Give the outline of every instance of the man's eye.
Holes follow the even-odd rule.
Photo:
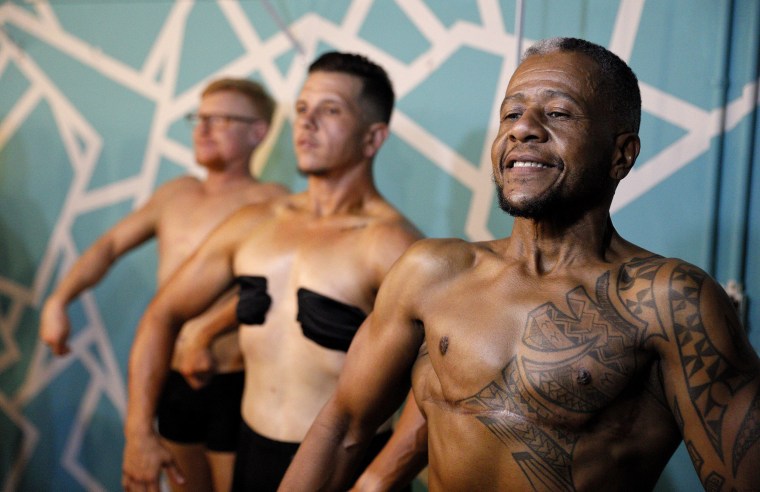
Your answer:
[[[547,112],[547,115],[551,118],[565,118],[570,116],[567,112],[554,110],[552,111]]]
[[[512,111],[504,114],[503,119],[505,121],[515,121],[519,119],[522,113],[514,111]]]

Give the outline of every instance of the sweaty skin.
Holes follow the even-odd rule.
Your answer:
[[[596,61],[582,53],[556,51],[527,57],[511,78],[501,110],[501,124],[492,149],[493,173],[503,207],[516,216],[511,237],[476,244],[454,239],[425,239],[410,247],[384,280],[373,311],[351,347],[338,386],[302,444],[280,490],[340,490],[365,440],[404,396],[410,376],[415,398],[428,423],[430,491],[514,490],[581,491],[651,489],[681,440],[685,442],[700,479],[707,490],[758,490],[760,482],[760,364],[723,289],[705,272],[679,259],[661,257],[622,239],[612,226],[608,210],[618,181],[626,176],[639,153],[638,135],[617,129],[599,94]]]

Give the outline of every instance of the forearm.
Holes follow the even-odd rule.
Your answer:
[[[104,276],[115,259],[110,243],[105,240],[99,240],[78,260],[52,293],[47,298],[41,313],[39,335],[41,340],[49,346],[55,355],[64,355],[69,352],[68,339],[70,331],[70,323],[67,312],[67,306],[86,289],[93,286]]]
[[[237,289],[231,289],[221,296],[218,302],[198,316],[194,318],[183,327],[180,338],[196,347],[209,348],[216,338],[231,332],[237,329],[238,325],[236,313],[236,307],[238,299],[237,293]],[[191,324],[193,325],[191,330],[185,329]]]
[[[140,324],[130,356],[128,386],[129,394],[126,420],[124,429],[125,443],[122,461],[122,484],[125,490],[132,491],[159,490],[160,473],[164,469],[173,482],[181,485],[185,480],[175,463],[172,454],[162,446],[160,439],[153,426],[153,421],[158,401],[169,367],[169,362],[179,323],[171,322],[157,314],[149,307]]]
[[[401,405],[409,391],[410,372],[415,359],[422,336],[417,330],[391,330],[384,316],[387,309],[382,302],[379,314],[377,308],[368,317],[358,331],[349,350],[334,394],[323,408],[307,434],[289,468],[281,487],[285,491],[320,490],[346,490],[356,475],[357,466],[376,431]],[[387,302],[387,306],[394,306],[389,312],[398,315],[397,302]]]
[[[422,471],[427,464],[427,424],[415,402],[411,391],[409,396],[390,440],[357,481],[353,490],[359,492],[366,492],[395,490],[408,484]]]
[[[308,432],[289,468],[278,490],[299,492],[305,490],[347,490],[357,466],[372,434],[360,441],[354,440],[349,431],[349,417],[334,411],[334,407],[328,402]]]
[[[169,369],[174,346],[181,321],[156,312],[149,307],[141,321],[135,337],[130,355],[128,374],[128,401],[125,435],[142,435],[152,432],[152,427],[159,397]]]
[[[95,243],[78,259],[48,298],[49,302],[64,306],[68,304],[85,290],[94,286],[103,278],[118,257],[109,241],[102,237]]]

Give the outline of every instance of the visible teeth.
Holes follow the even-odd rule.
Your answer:
[[[520,167],[521,168],[531,167],[534,168],[548,168],[549,166],[545,164],[537,162],[523,161],[516,161],[513,163],[513,167],[516,168]]]

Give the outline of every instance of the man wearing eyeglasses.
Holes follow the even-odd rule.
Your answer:
[[[250,80],[225,78],[211,82],[202,93],[198,112],[186,117],[193,125],[193,142],[196,162],[206,170],[203,180],[186,175],[163,184],[146,203],[116,224],[83,253],[46,301],[41,315],[40,336],[57,356],[69,353],[70,322],[66,307],[86,289],[94,286],[120,257],[153,237],[158,241],[158,261],[157,284],[161,287],[213,229],[234,212],[245,205],[262,202],[286,194],[288,190],[279,184],[260,182],[249,173],[252,154],[267,134],[275,103],[260,85]],[[240,402],[243,386],[243,364],[235,333],[215,339],[211,349],[215,375],[205,378],[203,389],[192,389],[178,372],[173,371],[164,387],[158,410],[159,430],[164,445],[171,451],[187,480],[200,490],[229,490],[240,422]],[[178,368],[183,362],[186,347],[183,340],[202,326],[220,321],[228,322],[236,298],[230,292],[221,297],[207,310],[184,325],[174,351],[172,368]],[[204,279],[196,278],[192,288],[202,288]]]
[[[245,358],[246,375],[242,409],[243,419],[232,490],[275,491],[305,433],[335,387],[354,334],[372,308],[379,285],[395,260],[421,236],[411,223],[379,194],[372,177],[373,161],[387,138],[395,95],[385,70],[360,55],[333,52],[322,55],[310,66],[308,76],[296,100],[293,139],[298,168],[307,178],[306,191],[242,209],[218,228],[154,298],[141,321],[130,358],[126,448],[123,484],[126,490],[158,490],[157,476],[159,467],[174,471],[175,465],[171,458],[154,452],[149,467],[134,466],[135,449],[159,445],[154,437],[143,431],[151,421],[168,367],[173,342],[184,321],[200,312],[233,283],[240,285],[238,310],[240,345]],[[359,481],[368,491],[377,477],[389,478],[400,483],[410,481],[426,459],[425,422],[413,402],[406,407],[395,436],[373,474],[365,474]],[[377,454],[390,437],[390,421],[370,439],[372,452]],[[366,465],[366,461],[350,471],[354,481]],[[204,278],[204,289],[192,286],[196,278]]]

